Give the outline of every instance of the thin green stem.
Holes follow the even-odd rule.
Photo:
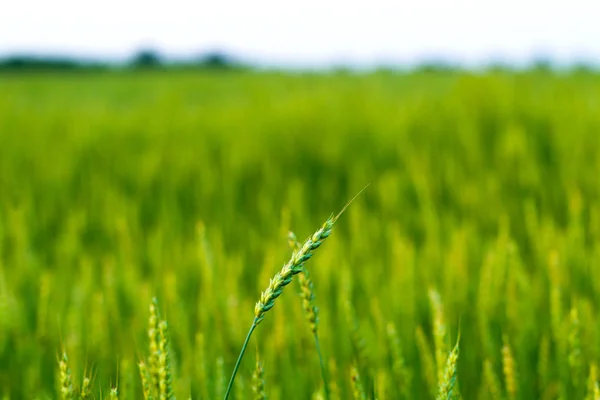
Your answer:
[[[234,381],[240,364],[246,349],[251,336],[253,332],[257,325],[257,318],[255,317],[252,325],[249,330],[239,355],[233,371],[223,400],[227,400],[233,386]]]
[[[329,400],[329,390],[327,378],[321,351],[320,344],[317,333],[315,331],[314,336],[316,345],[316,349],[318,354],[321,371],[324,386],[325,400]]]

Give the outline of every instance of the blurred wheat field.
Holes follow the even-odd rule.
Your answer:
[[[158,71],[141,73],[120,72],[0,76],[0,394],[8,399],[59,398],[59,357],[65,350],[75,387],[91,374],[94,398],[109,397],[110,388],[118,385],[120,398],[143,398],[138,363],[147,353],[149,306],[154,296],[169,327],[174,391],[178,398],[220,399],[253,316],[254,305],[272,277],[291,256],[286,237],[291,229],[304,240],[369,181],[371,185],[338,221],[332,235],[308,264],[319,312],[319,336],[333,398],[351,399],[356,372],[369,399],[435,398],[445,363],[461,331],[456,386],[462,399],[592,399],[598,390],[595,373],[600,356],[599,308],[600,283],[600,77],[590,73],[501,72],[327,73],[301,74],[266,72],[211,73]],[[299,285],[293,281],[255,332],[235,382],[232,398],[250,398],[257,351],[264,370],[264,390],[270,399],[315,399],[323,384],[311,331],[303,312]]]

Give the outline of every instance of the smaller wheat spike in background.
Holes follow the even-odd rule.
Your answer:
[[[368,183],[364,188],[355,195],[342,209],[338,214],[330,216],[320,228],[304,242],[298,251],[294,251],[290,259],[274,277],[270,281],[269,285],[266,290],[261,293],[260,300],[256,303],[255,310],[255,317],[247,335],[233,370],[224,398],[226,400],[230,393],[240,364],[251,336],[253,332],[260,323],[265,317],[266,313],[275,305],[275,300],[282,294],[285,287],[292,281],[294,276],[300,273],[304,270],[305,263],[313,256],[313,252],[320,247],[324,240],[329,237],[335,224],[340,216],[344,213],[347,208],[368,186]]]
[[[58,361],[59,365],[59,377],[61,398],[64,400],[68,400],[75,399],[75,391],[73,386],[71,372],[68,365],[68,360],[67,355],[64,350]]]
[[[267,396],[266,394],[265,387],[264,372],[263,365],[259,357],[258,349],[257,348],[256,357],[256,364],[254,372],[252,378],[252,389],[254,396],[254,400],[267,400]]]
[[[158,303],[156,298],[153,298],[149,308],[149,327],[148,332],[150,353],[147,362],[142,360],[138,365],[141,377],[142,387],[145,400],[152,400],[157,399],[164,400],[170,400],[175,399],[173,392],[172,383],[171,360],[169,349],[168,329],[166,321],[161,319],[158,309]]]
[[[452,400],[459,397],[459,394],[455,392],[457,380],[457,368],[459,353],[460,331],[455,346],[447,358],[446,364],[439,387],[438,395],[436,400]]]
[[[318,355],[320,366],[324,387],[325,399],[329,400],[328,382],[325,369],[318,336],[318,309],[315,304],[314,298],[315,299],[313,283],[308,272],[305,268],[298,276],[299,283],[301,288],[302,305],[311,329],[312,334],[313,334]],[[293,251],[299,251],[301,245],[297,240],[296,236],[291,230],[288,234],[288,242]]]

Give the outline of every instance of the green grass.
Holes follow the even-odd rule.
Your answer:
[[[139,365],[149,355],[148,306],[156,296],[161,318],[167,321],[171,386],[178,398],[216,399],[222,396],[253,316],[255,302],[291,253],[285,240],[292,229],[302,242],[369,181],[371,185],[337,222],[335,231],[308,264],[319,314],[319,339],[332,400],[353,398],[352,376],[358,376],[367,399],[433,398],[460,329],[460,350],[452,391],[465,399],[495,397],[520,399],[594,396],[600,352],[600,267],[600,74],[500,73],[327,74],[147,72],[0,75],[0,395],[11,399],[60,397],[61,389],[59,362],[66,352],[73,393],[81,393],[83,379],[91,377],[92,398],[109,397],[116,387],[120,399],[143,398]],[[254,333],[249,347],[259,352],[268,399],[307,399],[323,389],[319,359],[296,283],[289,286]],[[251,398],[256,358],[249,350],[240,365],[231,398]],[[407,387],[398,387],[398,376],[406,377]]]

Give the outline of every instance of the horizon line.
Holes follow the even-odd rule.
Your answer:
[[[20,50],[0,52],[0,63],[16,60],[27,60],[37,62],[66,62],[82,66],[90,65],[116,67],[130,65],[144,53],[155,57],[157,65],[172,66],[201,63],[212,57],[218,57],[230,65],[243,67],[291,70],[304,69],[312,70],[349,69],[357,70],[386,68],[393,69],[410,69],[431,66],[470,70],[476,70],[496,67],[510,69],[528,69],[542,65],[548,68],[560,70],[581,67],[600,68],[600,58],[588,56],[562,57],[545,53],[530,54],[526,57],[512,57],[505,55],[482,55],[475,60],[455,54],[443,53],[425,53],[408,57],[374,57],[367,59],[359,59],[341,56],[317,59],[296,60],[284,57],[268,57],[254,56],[224,49],[208,49],[178,54],[150,47],[142,47],[125,55],[109,54],[97,54],[69,51]]]

